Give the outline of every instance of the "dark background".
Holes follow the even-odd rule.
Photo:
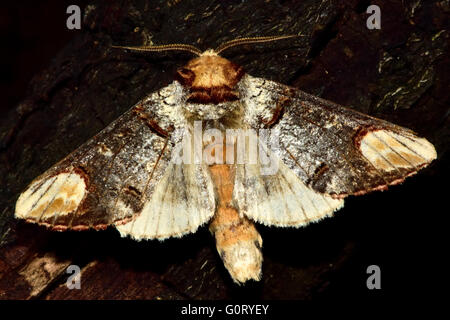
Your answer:
[[[33,76],[42,71],[50,62],[57,52],[63,48],[78,32],[66,29],[66,8],[74,2],[68,1],[42,0],[44,1],[28,1],[2,2],[0,9],[0,35],[1,39],[0,62],[1,73],[0,78],[0,93],[3,98],[0,111],[3,115],[16,106],[26,95],[29,84]],[[89,1],[76,2],[82,7]]]
[[[420,299],[433,293],[444,281],[445,233],[443,220],[448,211],[445,205],[449,133],[448,119],[449,85],[448,27],[450,10],[448,1],[210,1],[133,1],[73,2],[48,0],[37,3],[30,1],[5,5],[0,9],[1,59],[0,92],[2,96],[0,130],[0,299],[223,299],[248,298],[312,300],[335,299],[394,300],[407,297]],[[185,53],[136,54],[110,48],[110,44],[139,45],[151,39],[155,44],[178,42],[197,45],[202,50],[237,37],[299,33],[305,36],[296,40],[236,48],[226,52],[225,57],[243,66],[250,74],[292,85],[313,94],[413,129],[437,146],[438,160],[402,185],[361,197],[350,197],[335,217],[301,229],[280,229],[257,226],[263,238],[263,281],[242,287],[234,286],[215,251],[214,241],[205,228],[181,239],[141,242],[121,238],[116,231],[55,233],[13,219],[14,205],[19,194],[31,180],[92,136],[147,94],[170,83],[175,69],[191,58]],[[67,30],[66,7],[77,3],[85,14],[81,30]],[[65,269],[70,263],[82,267],[82,290],[67,290]],[[372,3],[381,6],[381,30],[367,30],[365,9]],[[366,268],[373,263],[381,268],[381,290],[368,290]]]

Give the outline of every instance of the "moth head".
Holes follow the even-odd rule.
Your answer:
[[[242,67],[220,56],[214,51],[214,50],[210,49],[204,52],[198,57],[191,60],[183,67],[177,70],[176,79],[184,86],[191,89],[191,91],[204,90],[211,88],[219,88],[223,87],[231,89],[235,86],[242,76],[244,72]]]
[[[232,90],[242,77],[244,72],[242,67],[218,55],[228,49],[237,46],[246,44],[267,42],[296,37],[298,35],[285,35],[283,36],[253,37],[235,39],[224,43],[215,49],[209,49],[203,52],[197,48],[191,45],[181,44],[173,44],[152,46],[130,47],[115,46],[113,47],[128,49],[135,51],[156,52],[173,50],[186,51],[198,56],[190,61],[184,66],[178,69],[176,73],[176,78],[185,88],[189,89],[190,93],[189,100],[193,102],[204,103],[213,103],[229,101],[237,99],[237,93]]]

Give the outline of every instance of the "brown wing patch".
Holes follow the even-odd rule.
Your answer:
[[[174,128],[170,127],[166,129],[161,128],[158,124],[158,123],[159,122],[152,118],[152,115],[142,106],[137,106],[133,108],[133,113],[137,115],[140,120],[144,121],[144,122],[152,131],[158,135],[163,138],[167,138],[168,137],[170,132],[172,132]]]

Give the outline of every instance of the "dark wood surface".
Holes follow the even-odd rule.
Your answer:
[[[367,30],[366,25],[368,1],[182,1],[95,1],[85,8],[82,28],[62,50],[56,53],[46,69],[33,77],[27,93],[18,105],[0,118],[0,299],[214,299],[253,298],[276,299],[370,298],[375,295],[395,296],[407,292],[413,295],[442,275],[438,255],[443,216],[446,210],[441,208],[445,198],[444,182],[448,175],[449,119],[449,80],[448,29],[450,8],[447,1],[377,1],[382,13],[381,30]],[[14,206],[18,196],[30,181],[80,145],[149,93],[171,82],[175,69],[191,58],[185,53],[137,54],[111,48],[111,45],[186,43],[205,49],[237,37],[300,33],[305,37],[263,45],[239,47],[226,52],[225,57],[243,66],[248,73],[295,86],[305,91],[415,130],[435,144],[439,157],[429,168],[388,191],[346,200],[346,205],[335,217],[301,229],[280,229],[258,226],[263,238],[263,281],[242,287],[233,284],[216,252],[213,238],[205,228],[181,239],[136,242],[121,238],[116,230],[58,233],[13,219]],[[372,264],[381,266],[383,289],[379,292],[369,292],[366,287],[366,267]],[[69,290],[66,286],[67,266],[77,264],[82,269],[81,290]]]

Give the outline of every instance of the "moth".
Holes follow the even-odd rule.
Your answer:
[[[363,194],[397,184],[427,165],[438,156],[433,145],[410,130],[355,111],[306,93],[296,88],[246,74],[242,67],[220,56],[223,51],[239,45],[287,39],[293,36],[274,36],[235,39],[203,52],[191,45],[179,44],[119,48],[141,51],[183,50],[197,56],[176,72],[174,81],[167,86],[150,94],[91,139],[33,181],[19,197],[16,204],[15,217],[58,231],[71,230],[104,229],[112,225],[124,236],[138,240],[177,237],[194,232],[209,221],[209,229],[215,237],[217,250],[226,268],[235,282],[241,284],[251,279],[260,280],[262,261],[262,239],[255,226],[255,222],[278,227],[299,227],[323,219],[342,207],[346,196]],[[262,130],[277,131],[277,148],[271,149],[258,134]],[[214,161],[176,161],[175,153],[187,158],[198,153],[209,156]],[[264,173],[264,157],[276,162],[276,170]],[[250,139],[258,145],[256,161],[244,161],[255,153],[249,150]],[[231,130],[257,133],[244,136],[241,140],[236,134],[230,138],[226,135]],[[186,138],[198,131],[202,137]],[[235,146],[243,141],[243,149]],[[187,147],[180,152],[180,145]]]

